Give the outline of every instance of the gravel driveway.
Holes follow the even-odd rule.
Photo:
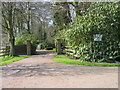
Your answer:
[[[0,67],[2,70],[2,87],[5,88],[118,88],[118,67],[106,67],[88,66],[72,65],[61,63],[60,63],[53,61],[53,56],[56,54],[43,50],[41,51],[37,51],[39,52],[38,55],[35,55],[31,56],[28,58],[18,61],[8,65],[9,66],[4,66]]]

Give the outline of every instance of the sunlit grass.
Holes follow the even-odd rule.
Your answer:
[[[72,64],[75,65],[79,65],[92,66],[107,66],[116,67],[114,66],[118,67],[116,66],[120,67],[120,64],[116,63],[100,63],[88,62],[77,60],[70,59],[67,57],[63,55],[56,55],[54,58],[55,61],[62,63]]]
[[[0,66],[12,63],[16,61],[18,61],[28,57],[27,55],[19,55],[21,56],[16,56],[14,57],[8,56],[0,58]]]

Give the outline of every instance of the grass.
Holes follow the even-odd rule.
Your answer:
[[[75,65],[79,65],[92,66],[107,66],[116,67],[120,67],[120,64],[116,63],[98,63],[88,62],[82,61],[78,60],[80,61],[76,60],[70,59],[67,57],[63,55],[56,55],[54,58],[55,61],[62,63],[72,64]]]
[[[9,64],[14,62],[17,61],[21,60],[28,57],[27,55],[19,55],[21,56],[9,57],[11,56],[2,57],[0,60],[0,66]]]
[[[55,53],[56,49],[57,48],[53,48],[53,50],[47,50],[50,51],[54,51]]]

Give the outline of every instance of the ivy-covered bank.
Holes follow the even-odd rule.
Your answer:
[[[64,45],[70,47],[67,49],[74,50],[73,55],[78,55],[80,60],[91,61],[99,62],[109,60],[114,60],[114,59],[119,57],[120,53],[120,32],[119,28],[120,24],[120,14],[119,16],[120,11],[119,10],[120,2],[115,3],[107,2],[101,2],[97,3],[92,3],[85,14],[77,17],[74,22],[70,23],[70,24],[67,29],[61,30],[56,36],[57,39],[61,39]]]

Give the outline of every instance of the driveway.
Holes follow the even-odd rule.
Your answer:
[[[118,67],[108,67],[90,66],[71,65],[68,64],[60,63],[53,61],[53,57],[55,54],[54,52],[50,52],[45,50],[40,50],[42,51],[37,51],[39,55],[35,55],[31,56],[28,58],[18,61],[8,65],[9,66],[4,66],[0,67],[2,70],[2,87],[5,88],[118,88]]]

